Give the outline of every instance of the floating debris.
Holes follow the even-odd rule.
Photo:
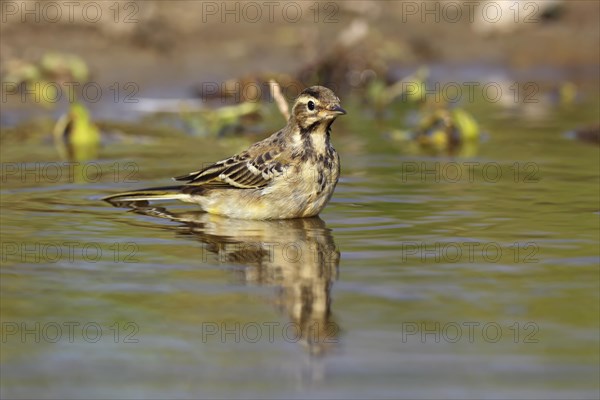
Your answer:
[[[55,126],[53,132],[55,145],[62,159],[72,161],[85,161],[97,158],[101,139],[99,129],[92,121],[89,112],[85,106],[77,102],[73,102],[70,107],[69,113],[60,117]]]
[[[256,116],[261,110],[261,104],[253,102],[244,102],[239,104],[220,107],[215,109],[206,109],[194,112],[184,111],[181,112],[181,118],[188,126],[192,128],[192,132],[197,135],[204,136],[212,135],[219,137],[224,136],[228,133],[241,131],[244,129],[242,123],[243,118]]]
[[[452,153],[457,149],[463,146],[471,146],[478,142],[481,135],[481,131],[479,125],[473,117],[466,111],[460,108],[456,108],[452,110],[445,108],[440,108],[428,113],[422,117],[417,127],[413,130],[394,130],[388,135],[394,140],[399,141],[416,143],[422,148],[432,150],[436,152],[448,152]]]
[[[571,139],[575,139],[584,142],[596,144],[600,145],[600,123],[595,123],[597,124],[587,126],[570,131],[566,133],[566,136]]]
[[[13,83],[19,85],[26,83],[31,84],[37,82],[52,81],[65,82],[70,81],[85,82],[89,77],[89,70],[85,61],[81,58],[73,54],[51,53],[47,53],[37,62],[30,62],[19,59],[11,59],[6,62],[6,72],[3,81]]]
[[[429,69],[426,67],[421,67],[414,73],[388,86],[383,79],[377,78],[373,79],[368,85],[366,94],[369,102],[377,109],[381,109],[390,105],[391,103],[400,98],[404,102],[414,104],[424,103],[426,96],[426,82],[429,76]]]

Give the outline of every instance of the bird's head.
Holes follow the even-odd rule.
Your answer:
[[[330,123],[338,116],[347,113],[340,105],[340,101],[333,91],[323,86],[312,86],[302,91],[296,99],[292,109],[292,117],[303,130],[320,124],[324,122]]]

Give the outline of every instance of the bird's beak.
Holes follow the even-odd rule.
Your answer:
[[[327,110],[329,111],[336,114],[345,115],[346,113],[346,112],[340,105],[336,105],[332,107]]]

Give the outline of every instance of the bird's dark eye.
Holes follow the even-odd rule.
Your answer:
[[[311,111],[315,109],[315,105],[313,101],[309,101],[307,104],[309,110],[311,110]]]

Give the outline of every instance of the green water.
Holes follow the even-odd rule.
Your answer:
[[[232,398],[597,398],[599,394],[599,147],[564,137],[564,131],[598,118],[596,103],[575,109],[558,111],[541,121],[501,117],[482,110],[476,114],[489,135],[467,156],[426,155],[385,137],[396,122],[376,123],[358,108],[334,125],[333,140],[342,158],[342,177],[332,200],[319,219],[267,222],[238,221],[208,216],[184,204],[166,204],[164,209],[115,209],[98,198],[128,188],[170,184],[170,178],[240,150],[250,142],[174,136],[168,140],[105,146],[100,159],[81,168],[58,166],[51,144],[2,145],[1,393],[3,398]]]

